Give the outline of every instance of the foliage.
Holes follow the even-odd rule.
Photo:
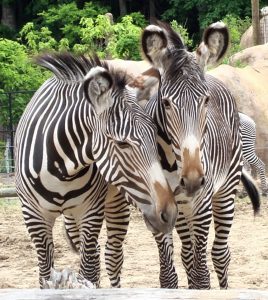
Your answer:
[[[178,33],[181,37],[183,39],[184,45],[188,47],[192,47],[193,45],[193,41],[194,40],[190,39],[189,34],[186,28],[179,24],[178,23],[176,20],[173,20],[170,24],[174,31]]]
[[[220,1],[214,0],[189,0],[183,2],[179,0],[168,0],[169,8],[163,13],[163,17],[170,20],[172,17],[176,17],[176,20],[179,20],[180,23],[185,22],[185,16],[188,16],[190,11],[195,10],[197,11],[196,17],[198,18],[199,25],[201,29],[203,29],[210,24],[223,18],[228,14],[233,14],[239,17],[244,18],[251,15],[251,7],[250,2],[243,0],[230,1],[224,0]],[[192,22],[189,19],[188,22]]]
[[[6,26],[1,24],[0,27],[0,36],[3,37],[10,39],[13,39],[14,38],[16,34],[14,30]]]
[[[132,23],[137,26],[141,28],[145,28],[148,24],[148,21],[146,20],[144,15],[139,12],[132,12],[134,13],[130,13],[129,16],[131,17],[133,22]]]
[[[0,39],[0,92],[16,91],[21,90],[36,90],[44,80],[49,76],[48,72],[42,70],[41,68],[30,63],[25,46],[21,45],[17,42],[5,39]],[[13,119],[15,123],[17,122],[26,105],[30,98],[28,94],[17,94],[13,102]],[[2,93],[1,98],[1,103],[3,106],[0,117],[0,124],[5,126],[8,121],[8,97],[4,97]]]
[[[20,36],[19,40],[26,43],[28,51],[29,52],[34,54],[40,52],[56,48],[57,44],[56,40],[51,36],[52,32],[46,27],[41,27],[38,31],[33,22],[28,22],[22,29],[19,34]]]
[[[82,17],[78,26],[74,27],[75,33],[71,34],[69,32],[58,42],[53,37],[52,33],[48,27],[42,27],[38,30],[34,23],[30,22],[25,25],[20,33],[20,40],[26,44],[29,52],[33,54],[47,50],[69,50],[80,54],[94,51],[102,58],[113,58],[132,59],[136,60],[140,59],[139,40],[140,42],[141,27],[134,24],[134,19],[130,16],[124,16],[120,22],[112,24],[106,15],[98,15],[96,18]],[[141,14],[135,13],[134,16],[137,22],[144,24],[146,23]],[[75,35],[76,33],[79,43],[73,44],[69,37]]]
[[[80,23],[82,27],[81,26],[80,34],[81,44],[75,44],[73,50],[77,53],[81,53],[94,51],[103,59],[106,55],[106,47],[110,37],[113,33],[112,25],[109,20],[109,18],[104,15],[99,15],[95,20],[92,18],[82,18]]]
[[[242,19],[236,16],[229,14],[223,19],[223,21],[227,26],[229,30],[231,40],[230,41],[230,46],[227,57],[225,58],[224,62],[228,64],[229,58],[230,56],[237,52],[241,51],[240,42],[242,34],[243,34],[250,25],[251,21],[248,17],[242,20]]]
[[[141,59],[140,54],[140,42],[141,28],[133,24],[133,18],[130,16],[124,16],[121,22],[113,25],[113,30],[114,34],[111,38],[107,46],[107,50],[113,59],[114,58],[130,59],[137,60]]]
[[[95,18],[99,15],[108,12],[107,8],[100,6],[91,2],[85,3],[83,9],[79,9],[74,1],[70,3],[52,6],[47,10],[39,13],[40,19],[38,23],[37,22],[37,27],[48,27],[52,34],[54,38],[58,41],[63,38],[67,38],[70,46],[80,42],[80,36],[79,38],[80,30],[80,20],[83,18]]]

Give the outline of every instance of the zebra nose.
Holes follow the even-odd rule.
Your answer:
[[[166,212],[160,212],[160,218],[161,222],[165,224],[166,223],[168,223],[168,216]]]
[[[187,195],[188,196],[192,196],[205,185],[206,180],[204,175],[201,175],[195,178],[189,178],[186,176],[182,176],[180,180],[180,185],[182,189],[186,191]]]

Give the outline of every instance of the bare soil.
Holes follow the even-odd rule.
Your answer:
[[[236,198],[236,213],[229,240],[232,258],[229,269],[229,288],[268,289],[268,203],[266,198],[263,199],[261,215],[254,219],[250,203],[247,198],[241,199]],[[0,288],[38,288],[38,270],[35,250],[30,240],[23,221],[19,200],[15,198],[11,199],[0,199]],[[151,234],[147,229],[139,213],[133,210],[129,230],[124,247],[125,259],[122,276],[122,287],[134,287],[143,288],[159,287],[159,266],[157,248]],[[55,268],[59,270],[68,267],[78,271],[79,257],[70,250],[64,236],[61,218],[56,221],[54,233],[55,249]],[[182,289],[187,287],[185,273],[180,258],[180,249],[181,245],[178,237],[174,231],[175,257],[177,271],[179,275],[179,285]],[[101,287],[108,288],[109,282],[104,263],[104,246],[106,239],[105,225],[100,235],[101,255]],[[211,228],[208,250],[208,263],[211,273],[211,284],[213,289],[218,288],[217,278],[213,268],[210,254],[211,244],[213,237],[213,228]]]

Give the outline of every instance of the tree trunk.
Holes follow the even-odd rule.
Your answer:
[[[260,26],[259,9],[259,0],[251,0],[252,12],[252,18],[253,36],[253,44],[255,45],[259,45],[260,43]]]
[[[128,13],[127,12],[126,0],[119,0],[119,6],[120,12],[120,16],[124,16]]]
[[[6,26],[13,30],[17,29],[16,28],[16,24],[15,15],[14,5],[12,8],[12,5],[3,3],[2,6],[2,15],[1,24]]]
[[[149,18],[151,25],[155,19],[155,1],[153,0],[149,0]]]

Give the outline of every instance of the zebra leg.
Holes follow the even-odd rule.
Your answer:
[[[228,268],[230,261],[230,253],[228,245],[228,238],[230,230],[232,225],[234,214],[234,199],[235,195],[233,190],[232,192],[226,193],[222,192],[217,194],[217,196],[213,198],[213,212],[215,232],[215,238],[213,243],[212,252],[212,258],[214,266],[215,271],[216,271],[219,283],[221,289],[228,289]]]
[[[258,175],[259,175],[261,183],[261,188],[262,194],[263,196],[267,196],[268,190],[268,186],[266,178],[265,168],[265,164],[264,163],[260,158],[256,157],[257,159],[254,160],[254,163],[252,163],[252,168],[256,170]]]
[[[207,264],[206,252],[207,248],[207,241],[210,225],[212,218],[212,210],[211,205],[200,204],[200,208],[197,214],[193,215],[193,210],[192,203],[190,202],[184,204],[178,204],[179,212],[179,216],[177,220],[176,229],[182,242],[182,249],[181,253],[182,261],[186,271],[189,289],[210,289],[210,276]]]
[[[24,220],[32,242],[35,246],[37,253],[38,262],[39,270],[39,280],[40,288],[43,288],[44,283],[49,280],[51,272],[51,268],[54,267],[54,246],[52,234],[52,228],[53,228],[56,216],[48,215],[44,219],[45,216],[34,208],[27,205],[23,204],[22,209]]]
[[[80,216],[77,223],[79,228],[80,240],[80,268],[79,272],[84,278],[88,280],[92,283],[98,288],[100,284],[100,248],[98,244],[98,240],[100,231],[103,223],[104,215],[104,202],[102,198],[97,204],[89,209],[83,211],[88,211],[85,215]]]
[[[183,213],[179,212],[175,227],[178,234],[180,238],[182,244],[181,253],[181,259],[187,276],[188,284],[189,288],[191,285],[190,274],[192,269],[193,261],[193,246],[190,233],[189,226]]]
[[[160,275],[159,273],[160,284],[161,288],[178,288],[178,277],[175,269],[174,258],[174,251],[172,233],[166,234],[158,233],[160,234],[154,234],[154,237],[158,247],[160,266]]]
[[[66,236],[68,242],[71,248],[74,252],[78,253],[80,249],[80,238],[79,227],[78,229],[76,218],[75,220],[73,216],[65,215],[64,216],[64,224]]]
[[[113,186],[109,186],[108,193],[105,203],[105,216],[107,231],[107,241],[105,247],[105,259],[106,269],[111,283],[111,287],[116,288],[121,287],[120,277],[124,258],[123,253],[123,242],[124,242],[128,227],[130,218],[130,208],[128,203],[119,191]]]

